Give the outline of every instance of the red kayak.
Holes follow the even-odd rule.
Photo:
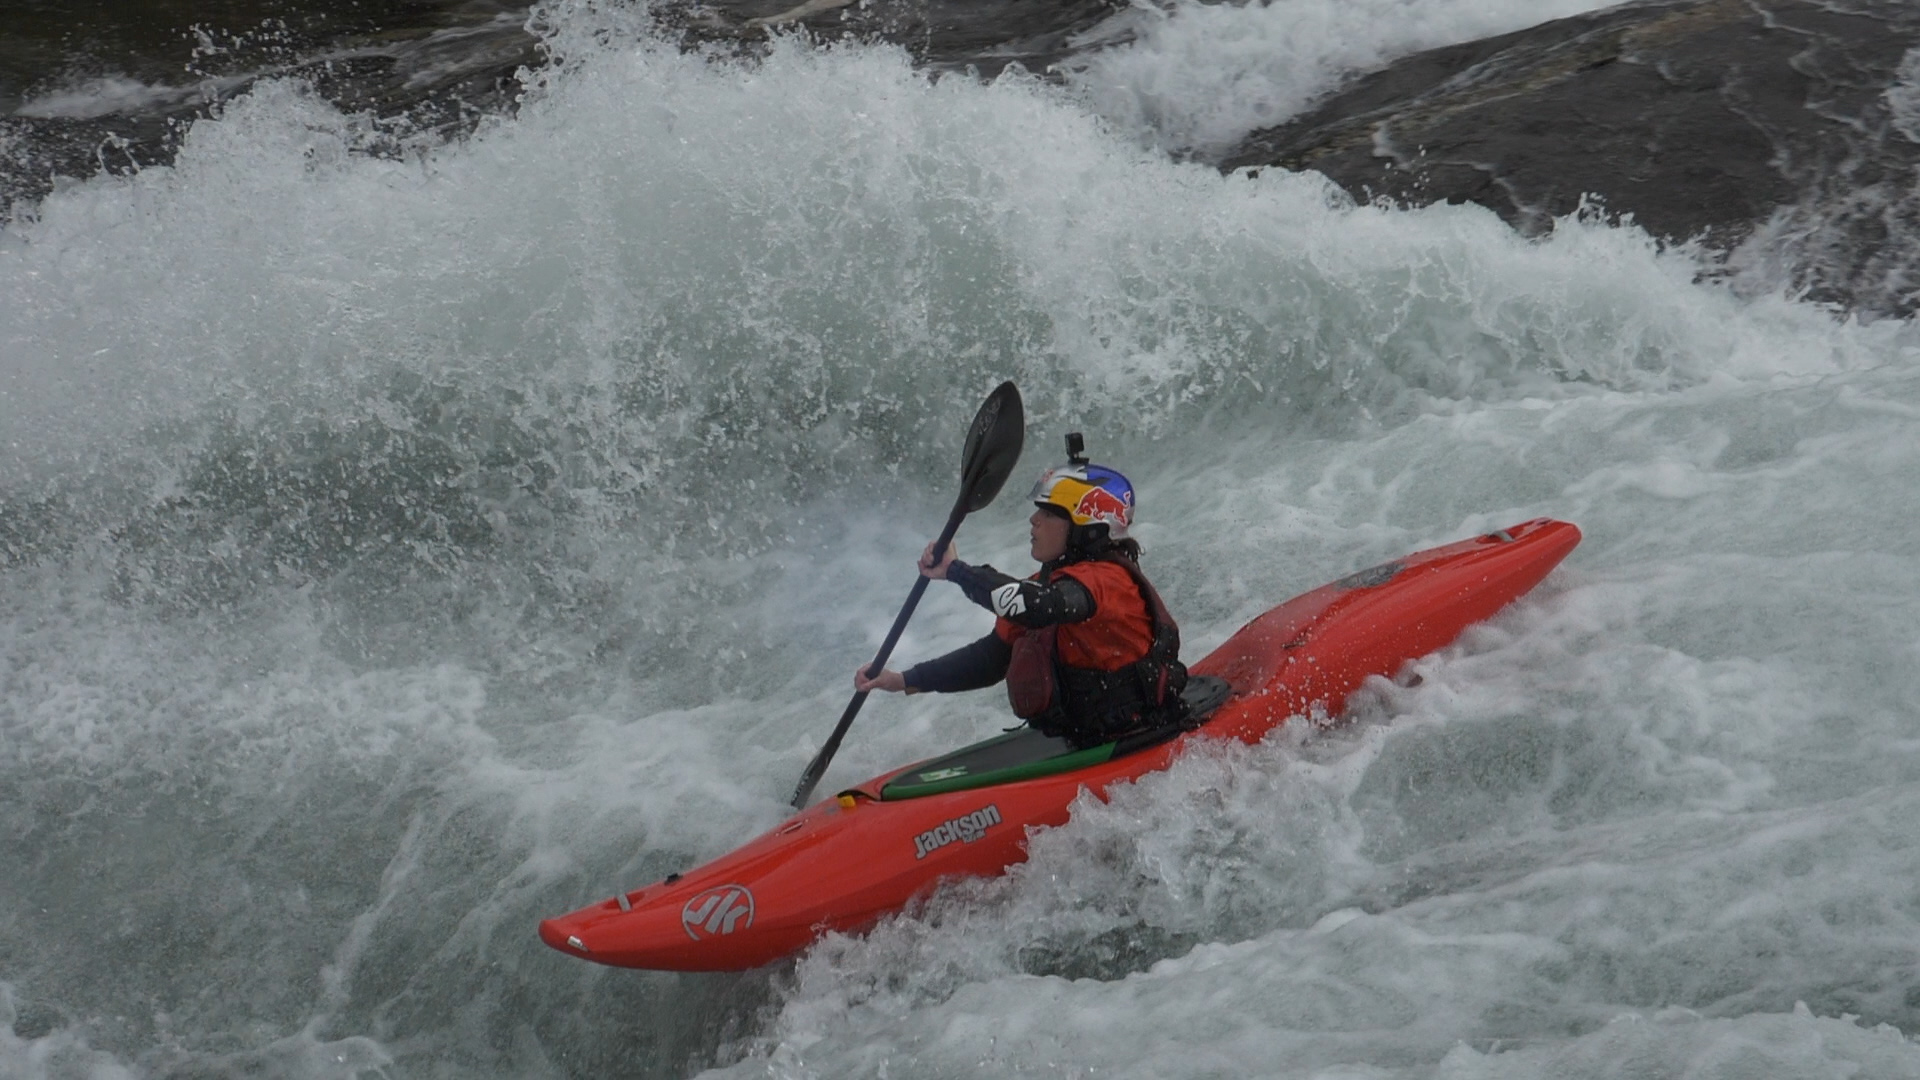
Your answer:
[[[1368,676],[1393,676],[1408,662],[1449,645],[1466,627],[1488,618],[1538,584],[1580,541],[1580,531],[1570,523],[1539,518],[1501,531],[1406,556],[1306,593],[1261,615],[1192,667],[1188,696],[1205,721],[1195,730],[1081,749],[1026,729],[876,777],[812,806],[757,839],[703,866],[540,924],[541,939],[562,952],[607,965],[664,970],[745,970],[801,950],[826,931],[862,931],[947,876],[998,874],[1024,859],[1030,829],[1062,824],[1082,787],[1102,797],[1110,786],[1168,766],[1194,738],[1234,738],[1255,743],[1290,718],[1321,710],[1334,716]]]

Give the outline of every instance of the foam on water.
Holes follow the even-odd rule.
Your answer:
[[[90,78],[60,89],[37,95],[16,107],[12,114],[20,117],[86,119],[171,106],[198,93],[198,89],[153,85],[122,75],[109,75]]]
[[[1910,478],[1920,466],[1920,374],[1905,324],[1840,325],[1815,308],[1696,285],[1689,258],[1595,220],[1526,243],[1477,208],[1356,208],[1311,176],[1230,176],[1171,162],[1087,107],[1084,88],[921,79],[896,51],[783,42],[752,66],[675,55],[630,18],[583,5],[542,15],[561,56],[519,110],[460,143],[372,157],[383,135],[289,83],[263,85],[190,133],[175,166],[62,190],[0,240],[0,554],[0,866],[0,971],[10,991],[0,1070],[38,1075],[774,1075],[1350,1075],[1910,1074],[1920,1060],[1914,947],[1920,607]],[[866,937],[828,941],[792,966],[735,977],[616,972],[570,962],[534,940],[535,920],[717,855],[771,823],[911,581],[911,560],[944,513],[962,426],[987,388],[1011,375],[1027,395],[1034,468],[1072,426],[1139,484],[1149,562],[1197,657],[1267,606],[1361,566],[1541,513],[1577,520],[1589,539],[1537,596],[1418,668],[1418,686],[1373,686],[1347,726],[1195,755],[1034,839],[1034,860],[1002,881],[957,885]],[[1005,710],[983,694],[872,701],[825,783],[845,782],[999,729]],[[899,649],[909,662],[982,633],[981,613],[936,589]],[[964,556],[1022,566],[1022,510],[1014,499],[968,522]],[[1408,44],[1475,27],[1459,6],[1424,8]]]
[[[1125,16],[1137,38],[1127,47],[1098,52],[1075,64],[1071,79],[1093,110],[1163,150],[1216,158],[1252,131],[1282,123],[1349,78],[1372,71],[1400,56],[1525,29],[1547,21],[1612,6],[1607,0],[1288,0],[1236,5],[1180,0],[1166,5],[1139,5]]]

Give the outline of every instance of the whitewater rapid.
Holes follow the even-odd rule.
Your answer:
[[[288,83],[265,83],[189,133],[174,166],[65,186],[0,236],[0,1077],[451,1076],[1752,1077],[1920,1077],[1920,509],[1920,340],[1906,322],[1856,323],[1784,296],[1738,297],[1633,228],[1579,220],[1527,242],[1479,208],[1360,208],[1313,175],[1224,175],[1174,158],[1306,104],[1352,66],[1597,5],[1305,1],[1139,14],[1139,41],[1054,83],[926,79],[895,49],[783,41],[753,64],[677,55],[638,16],[583,2],[540,15],[560,62],[533,78],[520,109],[456,143],[405,141]],[[1198,657],[1274,602],[1399,554],[1544,514],[1578,522],[1586,541],[1530,598],[1418,667],[1418,685],[1371,687],[1342,726],[1195,754],[1032,839],[1033,860],[1002,880],[954,885],[916,912],[761,973],[695,976],[603,970],[544,948],[536,921],[714,857],[773,823],[911,582],[913,558],[945,515],[965,421],[1000,378],[1021,384],[1036,474],[1072,429],[1138,485],[1145,559]],[[824,783],[829,788],[1000,730],[1006,710],[990,693],[870,701]],[[936,588],[897,653],[910,663],[982,633],[984,614]],[[1012,497],[967,521],[963,557],[1022,567],[1024,510]]]

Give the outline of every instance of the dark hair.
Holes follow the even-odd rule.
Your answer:
[[[1129,561],[1137,562],[1141,554],[1141,548],[1138,542],[1130,538],[1115,540],[1111,538],[1108,525],[1102,521],[1088,525],[1072,527],[1069,534],[1068,551],[1071,556],[1087,558],[1098,558],[1110,554],[1119,556]]]

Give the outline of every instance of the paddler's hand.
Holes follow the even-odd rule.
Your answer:
[[[867,665],[861,665],[855,672],[854,682],[857,692],[867,692],[877,690],[891,692],[902,692],[907,690],[902,673],[891,669],[884,669],[877,678],[869,679],[866,676]]]
[[[956,547],[950,542],[939,561],[935,562],[933,558],[934,544],[930,542],[924,551],[918,565],[920,573],[925,577],[936,580],[945,580],[947,576],[947,569],[956,558]]]

